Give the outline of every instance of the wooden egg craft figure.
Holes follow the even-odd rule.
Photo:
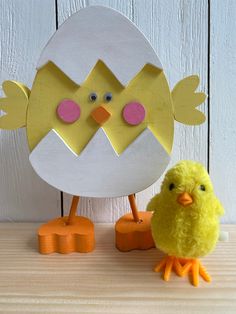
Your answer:
[[[191,272],[193,286],[199,286],[199,273],[205,281],[210,282],[211,278],[201,263],[198,258],[202,257],[210,253],[214,249],[219,237],[219,217],[224,214],[224,209],[215,195],[210,178],[205,168],[199,163],[191,161],[182,161],[167,172],[161,187],[161,192],[154,197],[147,206],[147,211],[153,211],[151,222],[152,235],[157,247],[168,255],[153,269],[158,272],[163,270],[164,280],[169,281],[171,270],[174,269],[177,274],[181,276]]]
[[[37,73],[31,90],[16,81],[4,81],[3,86],[6,98],[1,99],[0,107],[6,114],[0,118],[0,128],[11,129],[26,127],[30,153],[29,160],[36,173],[51,186],[74,196],[69,217],[58,218],[42,226],[39,230],[39,249],[41,253],[59,252],[66,253],[74,251],[87,252],[94,249],[94,231],[93,224],[89,219],[75,215],[80,196],[89,197],[113,197],[128,196],[132,212],[121,218],[116,225],[116,246],[123,251],[134,249],[146,249],[154,246],[150,225],[151,213],[137,210],[134,194],[145,189],[156,181],[163,173],[169,162],[172,148],[175,119],[183,123],[192,125],[204,123],[205,115],[195,108],[205,100],[205,94],[196,92],[200,79],[196,76],[188,77],[179,82],[174,89],[170,91],[160,60],[147,40],[131,21],[115,10],[100,6],[90,6],[71,16],[54,34],[42,52],[37,67]]]

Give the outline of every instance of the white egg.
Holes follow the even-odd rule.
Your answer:
[[[115,10],[101,6],[90,6],[80,10],[65,21],[59,29],[55,33],[49,41],[41,55],[37,68],[41,67],[49,61],[53,62],[77,84],[81,84],[85,79],[98,60],[102,60],[110,69],[121,83],[125,86],[144,65],[148,63],[152,64],[158,68],[162,68],[160,61],[152,47],[146,38],[134,24],[122,14]]]
[[[153,183],[161,176],[169,162],[170,157],[149,128],[145,129],[126,149],[121,155],[117,155],[104,130],[100,127],[79,156],[74,153],[62,138],[55,130],[51,130],[38,144],[31,153],[30,161],[37,174],[49,184],[61,190],[70,194],[91,197],[113,197],[129,195],[141,191]],[[115,10],[98,6],[92,6],[81,10],[69,18],[54,34],[43,51],[38,64],[38,68],[43,67],[47,62],[51,61],[58,67],[71,79],[79,85],[84,81],[98,60],[102,60],[110,69],[124,87],[147,63],[151,64],[158,68],[162,68],[160,61],[150,44],[144,36],[131,21]]]

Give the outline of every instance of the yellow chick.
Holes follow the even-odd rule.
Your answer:
[[[205,115],[196,108],[205,101],[206,94],[196,91],[200,79],[195,75],[187,77],[177,83],[173,90],[170,89],[165,73],[157,55],[147,40],[130,21],[118,12],[105,7],[92,6],[81,10],[69,18],[54,34],[42,52],[31,91],[20,83],[13,81],[5,81],[2,85],[6,97],[0,100],[0,109],[6,114],[0,117],[0,129],[15,129],[26,126],[30,154],[29,158],[33,168],[42,179],[55,188],[75,196],[96,197],[109,197],[130,196],[134,200],[133,194],[145,189],[152,184],[161,176],[169,162],[172,149],[174,132],[174,120],[190,125],[197,125],[205,122]],[[131,206],[132,212],[137,211]],[[134,217],[139,216],[135,212]]]
[[[141,71],[132,79],[126,87],[122,86],[115,76],[102,61],[98,61],[85,81],[79,86],[71,80],[54,64],[50,62],[40,69],[37,73],[31,92],[22,84],[12,81],[7,81],[2,84],[7,97],[0,100],[0,108],[8,114],[0,117],[0,128],[7,129],[13,129],[24,126],[26,127],[29,146],[31,152],[46,138],[50,136],[50,131],[54,129],[64,142],[61,146],[67,145],[73,154],[80,155],[101,127],[118,157],[147,129],[150,136],[154,136],[161,145],[163,152],[159,157],[160,162],[164,157],[163,165],[167,165],[172,148],[175,116],[185,123],[196,124],[204,122],[205,116],[195,108],[205,99],[205,94],[194,92],[200,80],[196,75],[188,77],[178,83],[171,93],[164,72],[151,65],[145,65]],[[67,182],[73,183],[71,177],[67,179],[58,177],[59,175],[64,176],[63,168],[50,174],[53,168],[48,162],[54,158],[54,165],[58,164],[57,169],[60,165],[58,159],[59,153],[54,157],[50,152],[51,144],[44,155],[51,155],[51,159],[46,158],[43,163],[49,167],[44,174],[41,169],[36,171],[44,180],[62,191],[72,194],[86,196],[100,196],[97,192],[93,194],[85,194],[79,187],[78,182],[74,182],[73,186],[78,187],[79,193],[73,188],[68,188]],[[141,188],[136,188],[134,182],[131,182],[127,193],[120,193],[115,182],[114,186],[109,182],[112,189],[111,193],[104,191],[102,195],[108,197],[135,193],[153,183],[162,173],[162,168],[154,175],[152,168],[148,172],[146,166],[147,183],[141,187],[142,181],[137,179],[140,183]],[[131,108],[131,114],[135,117],[137,107],[143,111],[142,120],[138,123],[132,124],[124,114],[125,110]],[[107,164],[106,158],[99,162],[97,159],[97,168],[105,168]],[[130,179],[130,175],[126,171],[122,177],[127,183]],[[94,180],[94,173],[91,173],[91,181],[87,185],[91,187]],[[126,158],[132,163],[133,156],[131,152]],[[181,113],[183,104],[186,104],[184,114]],[[66,173],[70,172],[73,177],[73,169],[69,169]],[[99,182],[95,190],[100,189],[101,184]],[[151,179],[148,178],[148,173],[151,172]],[[60,155],[62,155],[63,148],[60,148]],[[144,165],[140,164],[139,171]],[[54,144],[58,139],[53,139]],[[140,150],[145,150],[141,145]],[[63,158],[67,161],[67,155]],[[139,172],[133,170],[134,174]],[[187,96],[187,101],[183,98]],[[82,182],[78,176],[78,181]]]
[[[168,281],[173,267],[177,274],[182,276],[192,270],[193,285],[197,286],[199,282],[199,273],[208,283],[211,279],[209,275],[198,259],[200,257],[207,255],[214,249],[219,237],[219,216],[223,215],[224,210],[218,199],[216,198],[210,178],[205,168],[199,163],[191,161],[181,161],[167,172],[161,187],[161,192],[152,199],[147,206],[147,211],[154,211],[151,221],[152,234],[157,248],[166,253],[168,255],[156,266],[155,271],[158,272],[164,269],[164,280]]]

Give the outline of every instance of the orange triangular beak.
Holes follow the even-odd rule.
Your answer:
[[[100,106],[92,111],[91,116],[99,125],[102,125],[110,118],[111,114],[108,110],[101,105]]]
[[[189,193],[185,192],[181,194],[180,194],[177,199],[178,203],[182,205],[183,206],[187,206],[193,203],[193,199]]]

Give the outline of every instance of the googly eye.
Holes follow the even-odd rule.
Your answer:
[[[112,100],[112,93],[110,92],[109,92],[104,95],[104,99],[107,103],[108,102]]]
[[[90,101],[95,102],[97,99],[97,94],[95,92],[91,92],[93,93],[90,93],[89,98]]]
[[[172,191],[175,187],[174,183],[171,183],[169,186],[169,190]]]
[[[200,185],[199,188],[201,191],[205,191],[206,190],[205,185]]]

